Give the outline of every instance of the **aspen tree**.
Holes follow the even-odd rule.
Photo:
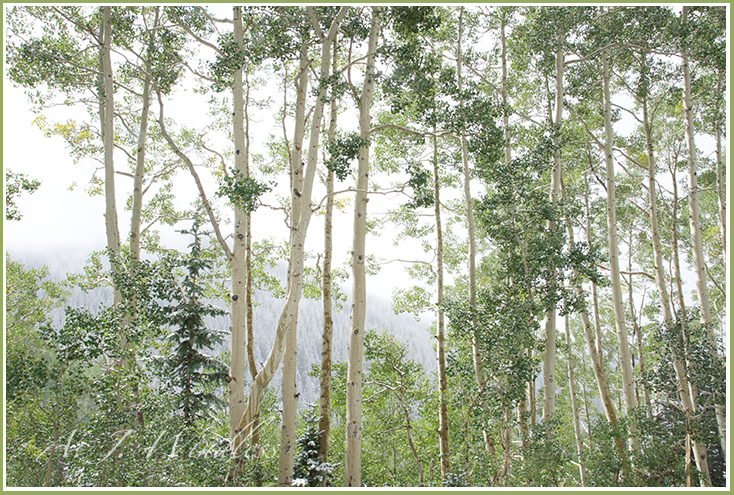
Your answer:
[[[571,399],[574,433],[577,450],[578,462],[582,487],[587,487],[587,475],[584,461],[583,448],[583,440],[582,440],[578,406],[576,395],[576,386],[574,374],[574,368],[573,357],[570,336],[569,314],[565,314],[565,334],[566,346],[568,350],[568,369],[569,391]]]
[[[444,292],[443,279],[444,275],[443,256],[443,236],[441,220],[440,197],[440,181],[438,163],[438,146],[434,127],[433,148],[434,209],[436,233],[436,270],[437,308],[436,339],[438,374],[439,386],[438,390],[439,410],[438,416],[439,420],[439,426],[438,430],[441,473],[443,480],[450,472],[449,444],[448,397],[448,385],[446,372],[445,327],[444,313],[442,308]]]
[[[245,344],[247,311],[246,302],[246,281],[245,262],[247,226],[249,214],[242,208],[234,204],[234,221],[233,242],[230,259],[231,277],[231,327],[230,350],[230,380],[228,384],[230,421],[230,438],[236,442],[241,442],[236,437],[236,429],[245,407],[244,389],[246,348]],[[247,153],[245,146],[243,80],[243,68],[240,64],[234,72],[232,85],[233,101],[232,123],[233,125],[235,170],[244,175],[246,167]],[[239,50],[244,48],[242,11],[241,7],[233,7],[234,40]]]
[[[301,163],[301,145],[305,131],[306,120],[297,118],[291,155],[291,216],[290,220],[291,236],[289,260],[289,272],[285,305],[278,321],[273,345],[266,361],[252,383],[247,401],[247,406],[238,425],[238,432],[247,442],[251,437],[254,426],[259,417],[264,389],[271,380],[286,350],[287,341],[295,331],[298,307],[302,293],[305,237],[313,213],[311,201],[319,144],[320,126],[327,85],[320,85],[315,108],[313,112],[307,163]],[[284,431],[281,436],[281,456],[287,459],[279,463],[279,485],[289,485],[293,475],[292,454],[289,459],[284,454],[295,449],[295,415],[292,421],[286,422],[284,410]],[[320,74],[328,74],[330,58],[330,45],[335,37],[340,23],[349,7],[342,7],[332,22],[327,37],[318,32],[322,41],[321,64]],[[305,99],[307,92],[309,60],[307,56],[306,41],[301,44],[300,67],[297,86],[298,95],[296,109],[302,104],[305,109]],[[295,381],[291,378],[286,382],[290,391],[282,390],[284,403],[289,402],[288,409],[294,411],[297,400],[294,387]],[[290,367],[295,367],[295,346],[291,343],[284,367],[283,375],[291,374]]]
[[[560,193],[562,170],[560,145],[564,103],[563,98],[564,92],[563,85],[564,59],[563,45],[565,33],[559,30],[556,36],[555,71],[555,116],[553,120],[554,132],[553,138],[555,146],[553,166],[551,173],[550,197],[553,208],[557,205]],[[545,345],[543,367],[544,383],[543,418],[544,422],[551,420],[555,409],[555,391],[556,331],[556,309],[555,305],[546,312],[545,333]],[[553,221],[548,221],[548,229],[552,231],[558,228]],[[555,281],[550,282],[555,286]]]
[[[105,226],[107,242],[107,249],[116,255],[120,255],[121,249],[115,190],[114,145],[114,83],[111,56],[112,25],[111,20],[111,6],[104,6],[102,10],[102,22],[100,26],[100,53],[99,57],[100,69],[100,85],[103,89],[99,101],[99,112],[104,153],[104,162],[105,178],[104,183],[105,205]],[[121,291],[114,289],[114,304],[118,306],[122,301]],[[123,334],[121,338],[121,349],[124,353],[127,348],[127,337]]]
[[[369,146],[361,145],[359,152],[355,199],[352,259],[352,309],[350,319],[350,326],[346,391],[346,433],[344,486],[361,486],[362,384],[366,303],[366,275],[365,271],[366,253],[365,247],[367,206],[367,190],[369,183]],[[380,22],[380,7],[372,7],[372,17],[367,52],[367,62],[361,96],[358,101],[360,138],[367,140],[370,129],[370,111],[375,81],[375,60]]]
[[[586,310],[583,305],[579,311],[587,349],[591,360],[592,366],[604,412],[608,422],[615,427],[618,423],[617,416],[610,393],[607,374],[601,358],[602,351],[597,347],[596,336]],[[585,295],[578,270],[573,270],[573,278],[575,280],[574,289],[577,296],[584,301]],[[615,446],[620,456],[623,460],[623,469],[627,470],[628,466],[624,444],[621,438],[615,437]],[[574,233],[571,221],[567,217],[566,222],[567,241],[570,249],[574,244]],[[587,233],[589,232],[588,189],[588,183],[586,183],[585,199],[586,203],[587,225]],[[563,193],[565,199],[565,187]],[[593,280],[592,286],[596,285]],[[596,301],[594,303],[596,310]]]
[[[656,161],[652,133],[652,124],[649,113],[648,96],[647,88],[643,88],[640,99],[642,110],[643,129],[645,137],[645,147],[648,164],[648,184],[649,214],[652,241],[655,279],[659,294],[663,323],[667,327],[675,325],[666,284],[666,276],[664,270],[657,209]],[[694,410],[695,393],[687,379],[686,364],[676,352],[673,344],[671,342],[671,353],[677,380],[678,394],[684,409]],[[702,476],[702,480],[708,479],[707,484],[711,485],[705,447],[700,441],[693,441],[692,447],[697,467]],[[646,403],[648,403],[647,389],[645,389]],[[646,60],[646,56],[642,55],[643,65]],[[647,415],[652,415],[651,410]],[[652,409],[648,405],[648,410]]]
[[[468,269],[469,291],[469,303],[472,308],[476,308],[476,229],[471,192],[471,176],[469,170],[469,155],[466,136],[462,131],[460,136],[463,182],[463,189],[467,224],[468,246]],[[502,95],[504,108],[503,121],[505,127],[506,151],[506,162],[511,158],[511,147],[508,121],[506,78],[506,56],[504,14],[501,27],[502,45]],[[460,94],[463,89],[463,78],[462,73],[463,57],[462,48],[464,7],[462,6],[459,11],[456,57],[457,70],[457,88]],[[487,379],[483,370],[482,357],[477,336],[472,335],[472,359],[477,386],[481,390],[485,385]],[[491,451],[489,432],[484,429],[482,433],[487,452]],[[471,324],[476,328],[476,317]]]
[[[321,354],[320,387],[319,402],[319,415],[318,430],[322,432],[319,444],[319,455],[324,463],[328,460],[331,406],[332,343],[333,333],[332,302],[332,273],[331,266],[333,249],[332,244],[332,229],[334,201],[334,186],[335,174],[333,170],[328,170],[326,180],[326,192],[327,196],[324,219],[324,257],[322,271],[322,298],[323,328]],[[332,144],[335,138],[338,110],[338,102],[337,95],[332,91],[330,106],[330,121],[327,136],[327,141]],[[337,40],[334,38],[332,50],[332,77],[337,74]]]
[[[606,169],[607,220],[610,267],[610,276],[612,288],[615,323],[619,348],[619,356],[622,372],[622,382],[623,394],[626,411],[630,414],[635,406],[634,393],[634,380],[632,372],[631,362],[621,288],[617,226],[616,205],[616,186],[612,151],[613,143],[613,132],[611,118],[611,105],[610,84],[611,74],[608,49],[604,48],[601,53],[602,61],[602,78],[604,101],[604,127],[605,131],[604,150]],[[637,447],[635,438],[634,423],[631,423],[630,449],[634,452]]]
[[[147,56],[144,62],[142,101],[143,105],[141,110],[140,125],[136,150],[136,166],[134,175],[133,194],[133,201],[131,215],[131,223],[129,240],[130,244],[131,258],[133,262],[140,260],[140,254],[141,218],[143,198],[143,183],[145,171],[146,142],[148,131],[151,93],[151,77],[152,65],[150,60]],[[148,35],[147,52],[153,51],[154,33],[159,24],[159,11],[160,7],[156,7],[153,28]]]
[[[695,284],[701,313],[701,323],[707,326],[709,339],[715,350],[716,346],[716,338],[713,332],[712,319],[708,289],[706,279],[706,272],[702,241],[702,235],[700,221],[700,208],[698,202],[698,180],[697,173],[698,169],[695,140],[695,128],[691,90],[692,84],[687,50],[684,46],[681,50],[683,80],[683,107],[685,115],[685,123],[688,165],[688,196],[689,216]],[[726,424],[720,398],[716,396],[716,417],[722,449],[726,453]],[[681,14],[681,18],[684,25],[688,24],[688,6],[683,6]],[[714,359],[720,360],[719,356],[715,354]]]

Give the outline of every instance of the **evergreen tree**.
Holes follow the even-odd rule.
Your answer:
[[[182,282],[175,284],[169,288],[169,300],[174,303],[167,308],[169,325],[174,329],[165,339],[171,344],[170,352],[162,358],[163,369],[167,376],[168,384],[175,394],[178,413],[181,417],[184,436],[192,435],[196,429],[196,420],[209,416],[212,406],[223,403],[212,387],[218,380],[226,375],[226,366],[217,359],[204,353],[223,342],[223,331],[208,328],[204,321],[204,317],[208,316],[212,317],[227,314],[223,310],[202,301],[206,290],[201,280],[212,267],[213,261],[202,247],[202,237],[208,233],[201,231],[202,218],[197,216],[190,231],[181,229],[180,233],[193,235],[194,239],[190,246],[190,252],[180,262],[179,266],[186,269],[187,273]]]
[[[293,480],[293,486],[301,486],[312,487],[330,485],[329,480],[333,472],[334,465],[328,462],[324,462],[319,453],[321,439],[324,432],[318,429],[318,415],[313,414],[306,417],[307,426],[301,437],[296,440],[297,448],[294,461]]]

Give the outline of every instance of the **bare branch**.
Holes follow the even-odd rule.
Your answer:
[[[203,186],[191,160],[180,150],[167,131],[165,126],[164,117],[164,107],[160,88],[156,85],[155,87],[160,109],[158,120],[161,132],[164,137],[175,154],[187,164],[189,170],[197,185],[202,202],[208,214],[210,221],[221,246],[228,259],[231,259],[232,253],[222,234],[217,220],[213,210],[206,196]]]

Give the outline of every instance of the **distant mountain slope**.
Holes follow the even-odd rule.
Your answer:
[[[384,330],[408,346],[408,358],[420,362],[428,373],[435,371],[435,356],[427,322],[418,322],[409,314],[394,315],[390,301],[372,292],[368,297],[366,324],[367,329]],[[320,365],[322,322],[321,302],[304,298],[300,301],[298,324],[298,343],[297,389],[300,393],[299,408],[318,400],[319,384],[318,379],[307,376],[313,364]],[[258,365],[266,360],[272,344],[277,321],[283,307],[283,301],[271,297],[269,293],[255,292],[254,299],[257,305],[254,310],[255,358]],[[10,253],[12,260],[22,262],[28,268],[39,268],[44,265],[48,266],[51,279],[62,280],[68,272],[80,272],[86,258],[75,252],[39,255],[35,253]],[[348,299],[340,311],[333,311],[334,330],[333,343],[333,362],[346,361],[350,317],[351,299]],[[108,289],[97,289],[86,293],[75,287],[68,301],[70,307],[85,307],[93,311],[101,306],[112,304],[112,292]],[[229,332],[229,316],[207,320],[214,327]],[[52,312],[51,321],[56,327],[63,324],[64,310],[59,308]],[[279,370],[271,382],[271,387],[279,390],[281,385],[281,375]],[[225,308],[224,301],[210,301],[215,305]],[[221,350],[227,349],[230,343],[227,338]],[[343,290],[349,295],[349,287]]]

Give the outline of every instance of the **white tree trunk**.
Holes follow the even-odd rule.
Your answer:
[[[281,390],[283,407],[278,477],[278,486],[288,486],[292,485],[295,443],[297,407],[296,388],[297,336],[298,305],[301,295],[301,288],[299,284],[291,318],[284,337],[283,362]],[[296,225],[301,226],[300,220],[306,215],[310,216],[310,202],[304,205],[297,192],[304,189],[304,169],[302,161],[302,147],[305,134],[305,120],[308,74],[306,69],[310,64],[308,57],[308,46],[303,42],[300,53],[300,75],[297,87],[297,95],[295,119],[296,125],[290,154],[291,160],[291,173],[290,180],[292,203],[291,201],[290,221],[292,226],[290,240],[291,250],[298,245]],[[303,241],[300,242],[300,262],[290,256],[288,278],[289,282],[297,277],[302,285]],[[314,120],[321,115],[314,114]],[[317,138],[320,131],[316,130]]]
[[[461,148],[464,198],[466,211],[468,239],[469,283],[469,304],[473,309],[476,305],[476,250],[475,227],[470,182],[469,163],[466,136],[462,133],[460,137]],[[482,366],[482,358],[476,336],[472,336],[472,353],[473,363],[477,385],[481,390],[486,380]],[[456,58],[457,68],[457,86],[460,93],[463,87],[462,69],[463,57],[461,48],[463,19],[463,7],[460,9]],[[503,101],[506,101],[506,91],[503,92]],[[471,326],[476,326],[474,319]],[[503,76],[503,90],[505,81]],[[510,132],[506,128],[506,133]]]
[[[601,369],[604,370],[604,364],[602,344],[601,325],[599,314],[597,287],[596,283],[592,281],[591,284],[591,292],[594,323],[594,330],[596,338],[596,343],[593,345],[598,356],[598,361]],[[593,242],[590,210],[589,201],[589,193],[588,174],[585,177],[585,201],[586,223],[586,239],[589,246],[591,246]]]
[[[604,106],[604,122],[605,134],[604,151],[606,166],[607,211],[608,240],[609,244],[610,274],[613,296],[613,301],[615,320],[615,325],[619,347],[619,355],[622,374],[622,384],[623,394],[626,411],[629,415],[635,406],[634,391],[634,381],[631,364],[631,358],[627,333],[621,286],[616,211],[616,187],[613,158],[612,154],[613,136],[611,117],[610,82],[610,70],[607,50],[602,50]],[[630,423],[630,450],[637,451],[636,434],[633,423]]]
[[[362,392],[363,355],[366,305],[366,275],[365,271],[366,251],[365,247],[367,204],[367,193],[369,173],[369,146],[361,146],[359,153],[354,214],[354,226],[352,260],[353,299],[350,326],[346,391],[346,434],[345,457],[345,486],[361,486]],[[370,127],[370,110],[374,88],[375,54],[379,29],[380,7],[372,7],[372,17],[368,48],[367,63],[362,93],[359,100],[359,121],[360,137],[368,139]]]
[[[600,397],[607,421],[613,426],[617,426],[617,416],[609,390],[607,374],[601,356],[602,351],[597,347],[597,343],[595,339],[595,333],[593,329],[586,309],[582,308],[579,312],[587,348],[590,358]],[[580,274],[578,270],[574,270],[572,279],[576,281],[574,289],[579,299],[585,299],[585,294],[580,281]],[[627,465],[625,448],[621,439],[615,436],[615,445],[618,452],[624,461],[623,466],[625,470]],[[566,220],[566,229],[569,248],[575,245],[573,228],[569,217]],[[588,188],[587,186],[585,198],[587,210],[586,211],[588,220]],[[587,223],[587,234],[589,228]]]
[[[574,428],[574,432],[576,443],[579,468],[582,487],[587,487],[587,479],[583,453],[584,451],[580,423],[576,393],[576,387],[573,369],[574,369],[573,356],[570,337],[569,318],[566,314],[565,319],[566,334],[565,332],[566,345],[568,350],[568,368],[569,392],[571,399],[572,411]]]
[[[245,291],[247,316],[246,317],[247,331],[246,342],[248,367],[252,380],[257,374],[257,368],[254,356],[254,334],[253,303],[252,299],[253,291],[252,260],[252,215],[248,212],[246,227],[245,261],[246,279],[246,287]],[[247,73],[245,73],[244,115],[245,135],[245,169],[243,173],[244,177],[250,178],[249,162],[250,138],[249,126],[250,122],[249,117],[249,105],[250,85]],[[253,445],[258,443],[257,436],[253,440]]]
[[[231,311],[230,380],[228,386],[228,399],[230,414],[230,440],[234,442],[242,440],[235,439],[237,426],[245,408],[244,388],[246,349],[245,345],[247,308],[246,303],[246,275],[245,266],[246,240],[248,216],[245,210],[234,205],[234,225],[232,255],[229,260],[231,275]],[[235,170],[244,173],[246,166],[246,156],[244,122],[243,71],[240,67],[234,74],[233,90],[233,125]],[[241,50],[244,44],[241,7],[233,7],[234,40]]]
[[[717,181],[717,194],[719,205],[719,213],[723,258],[728,261],[726,247],[727,243],[726,224],[726,193],[724,189],[725,175],[722,147],[722,128],[724,124],[721,121],[722,110],[717,105],[717,115],[715,135],[716,141],[716,159]],[[723,93],[722,83],[726,83],[721,74],[719,74],[717,89],[721,93]]]
[[[441,471],[442,479],[446,478],[450,471],[448,417],[448,387],[446,371],[445,334],[445,320],[442,307],[444,287],[443,286],[443,243],[440,202],[440,181],[438,165],[438,147],[434,128],[433,147],[434,208],[434,214],[436,229],[436,267],[437,275],[436,279],[437,299],[437,331],[436,336],[439,391],[438,397],[439,401],[439,426],[438,430]]]
[[[543,366],[544,382],[543,417],[544,422],[552,419],[555,407],[555,390],[556,386],[555,377],[556,345],[556,310],[555,306],[547,310],[545,325],[545,345]],[[563,83],[564,57],[562,44],[563,40],[563,33],[558,33],[556,40],[557,46],[555,60],[555,96],[554,143],[559,147],[561,138],[560,133],[563,116]],[[555,207],[559,197],[562,171],[560,148],[556,148],[554,155],[554,162],[551,177],[551,185],[550,196],[551,204]],[[557,228],[554,222],[548,222],[549,231]]]
[[[111,6],[102,7],[103,15],[103,28],[102,45],[100,49],[100,54],[104,92],[100,106],[101,126],[104,151],[105,184],[104,188],[106,209],[105,213],[107,248],[117,254],[120,254],[120,239],[116,206],[115,188],[114,149],[114,84],[111,56]],[[120,296],[116,294],[116,299]]]
[[[695,142],[695,130],[693,108],[691,93],[691,78],[687,53],[683,49],[681,53],[684,86],[683,97],[683,102],[686,124],[686,140],[688,149],[689,193],[688,191],[689,217],[695,282],[701,313],[701,323],[706,325],[713,322],[711,314],[709,295],[706,279],[706,270],[702,242],[702,236],[700,222],[700,210],[698,202],[697,161]],[[716,404],[715,408],[718,428],[723,452],[726,453],[726,425],[721,398],[715,396]],[[713,326],[709,325],[707,334],[710,342],[716,349],[717,344]],[[687,23],[688,8],[684,6],[681,14],[683,23]],[[720,362],[719,354],[714,350],[714,358]]]
[[[142,97],[143,107],[142,105],[140,125],[136,150],[136,167],[134,176],[132,210],[131,212],[130,243],[131,260],[135,262],[140,260],[140,254],[141,250],[140,243],[141,220],[143,200],[143,184],[145,173],[145,156],[149,117],[151,80],[150,82],[151,66],[150,61],[146,59],[144,66],[144,77]],[[156,12],[154,28],[158,26],[158,8],[156,8]],[[151,33],[149,43],[152,44],[154,35]]]
[[[303,270],[303,252],[306,234],[311,215],[310,201],[313,178],[313,171],[309,185],[307,169],[303,182],[299,181],[302,186],[303,191],[292,188],[291,195],[289,272],[287,282],[286,302],[277,323],[274,341],[267,359],[251,384],[245,410],[238,423],[237,434],[241,437],[236,444],[236,452],[239,452],[244,444],[252,441],[252,436],[256,423],[259,419],[262,398],[265,387],[269,384],[279,365],[285,351],[287,337],[295,327],[299,302],[302,294]],[[303,175],[303,167],[301,161],[301,149],[305,128],[305,102],[308,80],[308,60],[302,47],[300,70],[297,86],[296,119],[291,158],[291,185],[294,176]],[[290,399],[284,389],[283,393],[284,409],[286,401],[295,399],[292,393]],[[308,206],[302,209],[300,207],[302,201]],[[279,468],[279,485],[281,480]],[[286,421],[284,410],[284,426]],[[284,381],[286,373],[284,369]]]
[[[293,186],[291,194],[290,240],[289,272],[285,305],[277,324],[273,345],[266,361],[252,383],[245,411],[238,426],[238,432],[246,442],[251,438],[254,426],[259,418],[264,389],[272,378],[286,350],[286,344],[291,334],[295,334],[298,308],[302,292],[304,261],[304,244],[312,213],[311,200],[316,167],[323,104],[326,94],[326,84],[320,88],[313,113],[307,164],[304,172],[301,160],[301,147],[305,130],[305,119],[297,116],[305,114],[304,110],[307,91],[309,61],[307,55],[307,46],[304,42],[301,49],[301,61],[298,85],[296,128],[291,156],[291,182]],[[291,485],[293,473],[293,453],[295,449],[295,407],[297,403],[293,378],[286,379],[287,374],[292,376],[289,366],[295,366],[295,352],[289,352],[285,359],[283,372],[284,380],[283,398],[284,408],[283,428],[281,432],[281,449],[278,485]],[[327,74],[330,60],[330,44],[336,35],[336,31],[348,8],[343,6],[332,24],[327,38],[322,47],[321,74]],[[291,341],[288,351],[296,350]]]
[[[332,271],[331,267],[332,257],[332,224],[334,201],[334,185],[335,173],[330,169],[327,174],[326,185],[327,200],[324,218],[324,257],[322,273],[322,299],[323,327],[321,359],[319,407],[319,431],[323,432],[320,438],[319,455],[323,461],[327,461],[328,457],[330,425],[331,403],[330,395],[332,366],[332,345],[333,329],[332,306]],[[329,143],[334,141],[335,137],[338,109],[338,101],[336,96],[333,92],[331,96],[330,121],[327,138]],[[337,43],[335,39],[333,43],[332,66],[332,75],[337,74]]]
[[[706,283],[705,262],[703,254],[702,239],[700,223],[700,209],[698,203],[697,160],[694,135],[695,135],[694,119],[691,95],[691,79],[687,54],[683,50],[682,55],[683,82],[684,82],[683,102],[686,124],[686,139],[688,151],[687,157],[688,165],[688,190],[689,218],[691,233],[692,252],[696,288],[701,309],[701,321],[705,324],[712,322],[708,289]],[[687,8],[683,7],[683,16],[685,21]]]

